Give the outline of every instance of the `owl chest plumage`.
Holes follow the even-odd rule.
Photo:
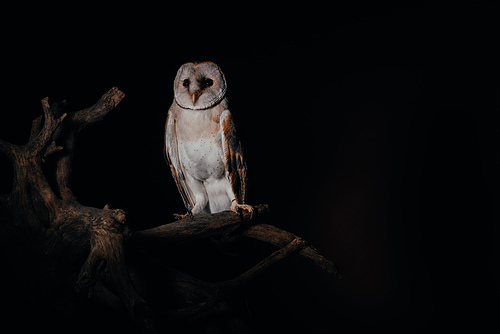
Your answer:
[[[179,158],[180,162],[184,170],[194,178],[201,181],[209,181],[213,179],[218,179],[224,176],[225,170],[223,159],[221,140],[221,132],[219,120],[220,113],[215,110],[196,110],[180,109],[178,115],[176,126],[177,139]]]

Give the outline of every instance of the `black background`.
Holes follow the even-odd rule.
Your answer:
[[[79,138],[74,165],[73,189],[81,204],[124,209],[136,230],[171,222],[172,214],[186,211],[162,155],[164,124],[173,96],[172,83],[179,65],[192,60],[211,60],[218,64],[226,75],[230,108],[238,126],[249,167],[249,204],[269,203],[272,211],[267,221],[303,237],[340,266],[343,279],[335,280],[295,257],[275,267],[233,299],[234,306],[254,331],[347,332],[374,329],[409,332],[433,329],[490,328],[497,325],[499,286],[498,256],[499,144],[500,71],[497,9],[487,1],[471,4],[416,1],[372,2],[351,1],[347,4],[325,3],[279,6],[269,3],[230,4],[231,8],[207,1],[203,6],[136,3],[94,7],[78,4],[22,8],[3,8],[1,28],[2,42],[0,138],[19,144],[26,142],[32,120],[42,112],[39,100],[48,95],[52,102],[67,99],[70,112],[89,106],[114,85],[127,94],[119,106],[102,121],[85,130]],[[221,279],[248,267],[272,250],[256,243],[244,244],[237,259],[223,260],[206,244],[181,249],[189,254],[174,261],[179,267],[206,278]],[[9,192],[12,172],[7,158],[1,155],[0,192]]]

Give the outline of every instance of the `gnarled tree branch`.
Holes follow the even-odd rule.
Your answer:
[[[71,121],[78,125],[78,131],[89,125],[101,120],[113,109],[122,101],[125,96],[125,94],[117,88],[114,87],[107,92],[92,106],[81,110],[71,114]]]
[[[244,216],[245,221],[243,223],[238,214],[230,211],[225,211],[219,213],[195,216],[194,219],[187,217],[181,220],[149,229],[135,232],[133,236],[134,241],[140,243],[157,241],[174,244],[210,237],[221,237],[239,234],[240,235],[258,240],[281,248],[287,246],[295,240],[301,240],[299,237],[287,231],[282,230],[274,226],[265,224],[254,224],[254,221],[248,221],[251,215],[245,211]],[[318,253],[316,249],[311,245],[307,245],[300,250],[299,254],[323,270],[340,278],[338,268],[335,264]],[[262,204],[256,206],[254,210],[255,218],[269,211],[268,206]]]
[[[2,209],[0,213],[5,214],[7,220],[17,224],[16,230],[27,238],[38,240],[33,246],[36,253],[45,254],[45,258],[52,262],[47,267],[64,271],[60,266],[80,260],[87,252],[87,258],[78,275],[78,280],[74,282],[76,291],[98,300],[109,301],[111,307],[115,307],[117,298],[134,318],[144,324],[147,307],[144,301],[135,291],[127,270],[124,254],[124,244],[131,234],[131,229],[126,220],[125,212],[118,209],[112,210],[107,206],[103,209],[86,207],[76,201],[69,188],[71,172],[70,166],[77,135],[82,128],[101,119],[123,99],[124,94],[116,88],[112,88],[92,107],[68,114],[64,112],[65,102],[50,104],[48,98],[42,99],[43,116],[33,120],[30,139],[26,145],[18,146],[0,140],[0,149],[8,155],[15,169],[12,193],[2,197]],[[52,155],[56,160],[57,196],[45,176],[42,168],[43,158],[62,150],[64,154]],[[141,309],[141,317],[137,317],[137,309]]]
[[[225,211],[213,214],[198,215],[194,217],[187,217],[171,223],[145,230],[136,231],[133,236],[135,242],[146,242],[157,241],[175,244],[198,239],[229,234],[251,223],[249,222],[250,214],[244,210],[243,214],[243,218],[246,222],[243,223],[239,215],[231,211]],[[256,216],[266,213],[269,209],[267,205],[262,204],[255,206],[254,211]]]
[[[7,199],[4,205],[8,205],[18,208],[13,212],[13,217],[15,221],[19,222],[23,221],[26,226],[31,232],[36,233],[42,228],[47,225],[48,221],[55,218],[60,208],[60,203],[51,188],[42,170],[42,162],[47,148],[52,140],[52,137],[61,123],[65,119],[66,113],[56,117],[48,105],[48,98],[42,99],[44,125],[41,125],[41,120],[33,122],[32,130],[29,142],[25,145],[16,145],[0,140],[0,149],[8,156],[14,167],[14,174],[12,190],[11,194],[5,197]],[[34,204],[32,199],[36,197],[37,199]]]

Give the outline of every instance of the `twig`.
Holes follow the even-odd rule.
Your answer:
[[[242,235],[268,243],[272,244],[278,247],[282,247],[298,237],[290,232],[282,230],[274,226],[265,224],[261,224],[252,226],[242,232]],[[340,278],[339,270],[337,265],[331,261],[320,255],[314,247],[310,245],[307,245],[298,253],[303,257],[311,262],[323,270]]]

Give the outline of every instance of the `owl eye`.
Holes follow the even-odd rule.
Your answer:
[[[209,87],[213,85],[213,80],[209,78],[206,78],[204,82],[205,86]]]
[[[185,79],[183,82],[183,86],[186,87],[188,87],[190,83],[189,79]]]

